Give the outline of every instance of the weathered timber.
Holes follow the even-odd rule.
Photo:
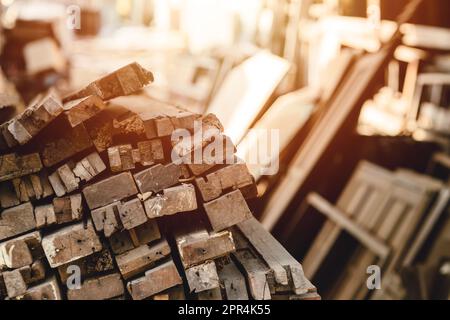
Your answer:
[[[193,232],[176,236],[177,245],[183,265],[186,268],[203,263],[208,260],[212,260],[226,255],[236,250],[231,232],[226,231],[218,233],[209,234],[206,230],[200,230],[202,231]]]
[[[156,193],[173,186],[179,183],[179,180],[183,173],[181,166],[172,163],[165,166],[160,164],[144,170],[134,175],[135,180],[138,187],[141,193],[153,192]]]
[[[170,247],[166,240],[162,240],[162,241],[152,245],[143,245],[129,251],[123,254],[116,256],[116,261],[120,271],[123,277],[127,279],[139,274],[148,269],[158,261],[170,255],[171,251]]]
[[[25,282],[19,269],[15,269],[15,270],[3,272],[3,277],[8,296],[10,298],[15,298],[22,295],[26,292],[27,288],[27,286]]]
[[[150,166],[156,163],[164,161],[164,153],[161,140],[157,139],[156,140],[142,141],[137,144],[137,149],[133,149],[132,144],[116,146],[108,148],[108,154],[111,171],[118,172],[135,169],[135,164],[139,163],[143,166]]]
[[[32,230],[36,228],[36,224],[35,220],[33,207],[31,203],[25,203],[25,204],[5,210],[0,214],[0,241],[10,237],[16,236],[22,233]]]
[[[135,228],[140,225],[144,224],[148,219],[142,204],[140,200],[136,198],[130,201],[123,203],[119,208],[119,216],[122,224],[125,229],[129,230]]]
[[[127,286],[128,291],[134,300],[141,300],[152,296],[165,290],[183,283],[181,278],[175,265],[172,260],[167,262],[146,272],[144,277],[141,277],[128,283]]]
[[[208,261],[206,263],[189,268],[185,272],[190,291],[193,293],[198,293],[203,291],[210,290],[220,287],[219,278],[217,273],[217,269],[214,261]]]
[[[61,198],[53,198],[53,206],[57,224],[62,224],[77,221],[82,219],[83,215],[82,198],[81,194],[76,194],[68,196]]]
[[[152,73],[136,63],[132,63],[113,72],[90,84],[85,88],[64,98],[63,102],[65,103],[93,95],[97,95],[104,101],[112,99],[116,97],[132,94],[140,90],[145,86],[153,81],[153,77]]]
[[[13,240],[15,239],[0,244],[0,270],[2,267],[6,267],[10,269],[15,269],[30,265],[33,263],[33,258],[30,250],[26,242],[22,240]]]
[[[22,156],[12,153],[13,154],[0,155],[0,182],[9,180],[38,172],[42,169],[42,163],[39,154],[35,153],[27,155],[22,155]]]
[[[158,195],[144,202],[145,208],[147,215],[150,219],[168,215],[173,215],[179,213],[193,211],[197,209],[197,203],[194,185],[188,184],[183,184],[183,185],[170,188],[164,190],[163,195]]]
[[[87,182],[106,170],[106,166],[98,153],[95,152],[90,154],[75,164],[72,161],[60,167],[49,177],[50,183],[58,196],[60,197],[75,190],[79,189],[81,181]]]
[[[226,296],[227,300],[247,300],[249,299],[247,291],[246,281],[244,276],[239,270],[233,261],[230,261],[229,263],[222,266],[218,271],[219,278],[221,285],[224,289]]]
[[[86,227],[81,223],[65,227],[49,235],[45,236],[42,240],[42,246],[51,267],[55,268],[68,263],[92,254],[101,250],[102,246],[91,222],[87,223]]]
[[[103,250],[64,265],[58,267],[58,272],[60,276],[62,282],[66,283],[69,277],[73,274],[69,268],[72,266],[76,266],[80,268],[80,274],[82,279],[86,279],[92,277],[96,275],[105,273],[113,271],[115,268],[113,259],[111,254],[108,249],[103,249]]]
[[[42,161],[46,167],[51,167],[91,147],[92,143],[84,125],[81,124],[73,128],[69,127],[60,132],[57,138],[47,138],[42,150]]]
[[[102,100],[98,96],[94,95],[91,95],[86,97],[71,101],[64,104],[64,112],[71,126],[74,127],[80,124],[93,117],[104,109],[106,106]]]
[[[21,115],[10,121],[7,128],[12,137],[21,145],[23,145],[29,141],[34,137],[61,113],[64,112],[59,98],[52,93],[42,98],[35,99],[32,103]]]
[[[61,300],[62,298],[58,283],[55,276],[43,283],[28,289],[23,296],[23,300]]]
[[[219,301],[223,300],[223,298],[222,293],[220,288],[214,288],[214,289],[203,291],[198,293],[197,296],[198,300],[201,301],[205,300],[210,301]]]
[[[95,209],[137,194],[138,192],[132,176],[129,172],[116,175],[92,185],[87,186],[83,190],[83,194],[90,209]]]
[[[141,245],[147,244],[153,241],[161,238],[161,234],[157,223],[155,220],[151,219],[145,223],[131,230],[134,234],[135,239],[133,240],[130,234],[130,231],[125,230],[121,232],[117,232],[110,236],[109,241],[113,252],[118,255],[126,252],[132,249]]]
[[[238,228],[249,241],[255,249],[274,272],[274,278],[276,282],[281,285],[289,285],[292,290],[298,295],[314,292],[316,289],[305,276],[302,267],[299,262],[295,260],[277,240],[254,218],[237,224]]]
[[[123,294],[125,290],[124,286],[119,273],[102,276],[85,280],[79,289],[68,289],[67,296],[69,300],[105,300],[113,298],[119,296]]]
[[[119,215],[121,205],[122,206],[121,202],[115,202],[111,204],[91,211],[91,216],[94,224],[97,231],[103,232],[106,237],[110,237],[112,234],[121,230],[121,225]]]
[[[206,176],[206,179],[201,177],[196,179],[195,181],[204,201],[207,202],[215,199],[221,196],[226,189],[240,189],[245,198],[252,198],[257,196],[257,192],[256,185],[253,178],[245,164],[235,164],[223,168]]]
[[[128,117],[119,123],[115,123],[115,126],[126,132],[134,132],[140,134],[144,133],[148,139],[169,136],[177,129],[193,130],[195,121],[199,119],[199,115],[195,114],[174,106],[151,98],[145,95],[134,95],[132,96],[120,97],[110,101],[111,106],[118,106],[127,109],[131,112]]]
[[[204,207],[212,227],[214,231],[220,231],[251,218],[253,217],[244,198],[240,190],[236,190],[210,202],[204,204]]]

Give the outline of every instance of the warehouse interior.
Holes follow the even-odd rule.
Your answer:
[[[46,92],[53,91],[64,97],[125,66],[135,62],[153,74],[152,85],[145,86],[131,103],[137,108],[147,102],[168,104],[205,117],[215,114],[254,178],[255,190],[241,190],[253,215],[264,229],[272,234],[282,247],[302,266],[305,278],[315,289],[291,295],[271,292],[273,299],[372,300],[450,300],[450,105],[450,3],[446,0],[71,0],[0,0],[0,126],[11,123]],[[221,299],[224,294],[208,288],[198,299]],[[190,219],[177,215],[159,222],[162,230],[178,218],[180,225]],[[171,299],[176,293],[159,293],[152,298]],[[266,293],[258,296],[249,291],[248,299],[267,299]],[[0,219],[9,206],[3,205],[0,193]],[[2,295],[2,266],[0,258],[0,299]],[[0,238],[0,256],[2,243],[10,237]],[[246,198],[252,191],[258,196]],[[248,272],[244,264],[239,270]],[[0,148],[0,157],[7,153]]]

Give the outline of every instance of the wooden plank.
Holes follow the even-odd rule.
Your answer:
[[[111,272],[116,269],[111,253],[108,249],[104,249],[100,251],[88,256],[79,259],[58,267],[58,271],[60,278],[63,283],[66,283],[68,279],[72,274],[68,268],[71,266],[78,266],[80,269],[80,274],[82,279],[90,278],[97,275],[106,273]]]
[[[145,224],[139,226],[132,230],[128,231],[117,232],[111,235],[109,239],[111,249],[116,255],[124,253],[136,247],[147,244],[153,241],[161,238],[161,234],[159,230],[157,222],[153,219],[149,219]],[[130,231],[134,232],[134,235],[136,239],[132,240],[130,233]],[[137,242],[136,244],[133,242]]]
[[[183,233],[176,236],[177,245],[183,265],[186,268],[203,263],[208,260],[211,260],[228,255],[230,253],[235,251],[235,247],[232,234],[231,232],[227,231],[209,234],[206,230],[202,230],[195,232]]]
[[[25,203],[25,204],[5,210],[0,213],[0,241],[4,240],[11,237],[16,236],[22,233],[32,230],[36,228],[36,220],[35,222],[33,207],[31,203]]]
[[[204,207],[212,227],[214,231],[220,231],[251,218],[253,217],[244,198],[240,190],[236,190],[208,203],[204,203]]]
[[[119,296],[123,294],[125,290],[120,274],[116,273],[112,274],[89,279],[83,282],[80,289],[68,289],[67,294],[68,300],[105,300],[113,298]]]
[[[161,140],[156,138],[155,140],[143,141],[137,143],[137,149],[133,149],[132,144],[120,145],[108,148],[108,155],[111,171],[116,172],[120,172],[135,169],[135,164],[139,163],[143,166],[150,166],[164,161],[164,152]]]
[[[85,88],[64,98],[63,102],[65,103],[93,95],[97,95],[104,101],[112,99],[116,97],[132,94],[140,90],[146,85],[154,81],[152,73],[136,63],[132,63],[115,71],[114,72],[103,77],[90,84]]]
[[[6,271],[2,273],[5,286],[6,286],[7,292],[9,298],[15,298],[24,294],[25,294],[26,290],[27,290],[27,286],[25,282],[19,269],[17,269],[10,271]]]
[[[38,172],[42,169],[42,163],[39,154],[35,153],[26,155],[19,155],[12,153],[13,154],[0,155],[0,182],[10,180],[30,174]]]
[[[220,287],[219,279],[214,261],[210,261],[187,269],[185,270],[186,277],[189,287],[191,293],[199,293],[205,291],[214,289]]]
[[[99,251],[102,250],[102,245],[93,227],[92,222],[88,222],[86,227],[81,223],[65,227],[42,238],[42,246],[48,261],[51,267],[55,268],[60,266],[87,256]]]
[[[75,164],[75,166],[73,169],[73,173],[82,181],[88,182],[94,178],[98,175],[106,170],[106,166],[98,153],[95,152],[90,154]]]
[[[122,203],[120,202],[115,202],[111,204],[91,211],[91,216],[95,227],[98,232],[103,232],[106,237],[110,237],[112,234],[121,230],[121,222],[119,217],[119,213],[121,209]]]
[[[144,170],[134,175],[134,178],[139,189],[141,193],[153,192],[156,193],[173,186],[179,183],[179,180],[182,175],[182,170],[181,166],[171,163],[165,166],[160,164]]]
[[[166,103],[153,99],[146,95],[142,94],[123,97],[119,97],[110,101],[110,105],[117,107],[119,106],[130,111],[131,115],[119,123],[115,123],[115,126],[120,128],[126,132],[144,133],[148,139],[152,139],[160,137],[170,136],[175,130],[181,128],[191,130],[194,128],[194,123],[200,116]]]
[[[15,269],[30,265],[33,263],[33,258],[30,250],[26,242],[22,240],[13,240],[8,241],[0,244],[0,269],[6,267],[10,269]]]
[[[227,264],[220,268],[219,267],[218,273],[221,284],[225,291],[227,300],[249,300],[249,297],[247,291],[246,281],[244,276],[237,267],[234,262],[230,261],[231,262]]]
[[[254,218],[237,224],[238,228],[249,241],[255,249],[261,256],[274,273],[275,282],[281,285],[289,285],[294,292],[299,295],[317,290],[305,276],[302,267],[299,262],[295,260],[277,240]]]
[[[127,289],[131,296],[133,300],[141,300],[147,298],[172,287],[182,284],[183,282],[174,263],[172,260],[167,262],[146,272],[144,277],[141,277],[127,283]]]
[[[36,286],[30,288],[25,292],[24,296],[24,300],[40,300],[38,301],[47,300],[62,300],[62,298],[58,283],[55,276],[45,282]]]
[[[83,194],[90,209],[95,209],[112,203],[137,194],[138,192],[132,176],[129,172],[122,173],[88,186],[83,189]]]
[[[190,212],[197,209],[197,203],[195,189],[193,185],[189,184],[185,184],[163,190],[163,194],[149,199],[144,202],[145,208],[147,215],[150,219],[157,218],[162,216],[171,215],[184,212]]]
[[[142,204],[140,200],[136,198],[127,202],[122,203],[122,204],[119,208],[119,216],[123,227],[128,230],[135,228],[140,225],[144,224],[148,220],[144,209]]]
[[[70,222],[80,221],[83,217],[83,213],[82,198],[81,194],[74,194],[69,196],[61,198],[53,198],[53,208],[56,220],[56,224],[64,224]]]
[[[92,143],[84,125],[81,124],[73,128],[68,128],[60,133],[56,139],[51,138],[47,138],[43,146],[41,154],[44,166],[51,167],[91,147]]]
[[[63,108],[59,99],[53,92],[44,97],[39,97],[35,100],[32,103],[23,113],[8,123],[8,130],[11,135],[20,145],[24,145],[34,137],[59,115],[63,112]]]
[[[91,95],[86,97],[75,100],[69,102],[64,104],[64,113],[68,120],[71,126],[74,127],[80,124],[93,117],[103,110],[106,106],[102,100],[96,95]]]
[[[195,181],[204,201],[207,202],[215,199],[221,196],[223,192],[229,189],[239,189],[244,194],[245,198],[253,198],[257,196],[257,192],[256,185],[253,178],[245,164],[235,164],[228,166],[206,176],[206,179],[201,177],[196,179]]]
[[[162,241],[152,245],[143,245],[129,251],[123,254],[116,256],[116,261],[119,269],[124,279],[128,279],[137,275],[148,269],[160,260],[170,255],[171,251],[170,247],[166,240],[162,240]]]

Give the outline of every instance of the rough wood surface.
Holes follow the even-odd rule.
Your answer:
[[[201,194],[204,201],[207,202],[215,199],[221,196],[225,190],[232,189],[240,189],[243,194],[248,198],[254,198],[257,194],[256,185],[252,176],[248,170],[246,164],[234,164],[221,169],[210,174],[203,178],[201,177],[196,179],[196,184]]]
[[[95,209],[137,194],[138,192],[132,176],[129,172],[116,175],[109,178],[88,186],[83,189],[83,194],[90,209]]]
[[[85,88],[64,98],[63,102],[65,103],[92,95],[97,95],[104,101],[112,99],[119,96],[129,95],[142,89],[146,85],[153,82],[153,76],[151,72],[145,69],[136,63],[132,63],[113,72],[90,84]]]
[[[141,245],[144,245],[161,238],[161,234],[158,225],[156,221],[152,219],[132,230],[135,239],[133,240],[130,231],[125,230],[125,231],[114,233],[109,239],[112,251],[116,254],[121,254]]]
[[[186,268],[202,263],[208,260],[212,260],[227,255],[235,250],[235,247],[232,234],[231,232],[226,231],[218,233],[209,234],[205,229],[194,233],[190,233],[177,236],[176,240],[181,259],[184,266]]]
[[[142,204],[140,200],[136,198],[130,201],[123,203],[119,208],[119,216],[122,224],[125,229],[129,230],[134,228],[145,223],[148,219]]]
[[[181,166],[172,163],[165,166],[160,164],[144,170],[134,175],[135,180],[138,187],[141,193],[153,192],[156,193],[173,186],[179,183],[179,180],[182,175],[182,170]]]
[[[91,222],[89,222],[86,227],[81,223],[66,227],[46,236],[42,240],[42,245],[50,265],[53,268],[66,264],[92,254],[101,250],[102,246]]]
[[[141,277],[128,283],[127,286],[128,291],[134,300],[141,300],[147,298],[165,290],[172,287],[182,284],[182,280],[175,265],[172,260],[165,263],[146,272],[144,277]]]
[[[139,274],[146,270],[160,260],[170,255],[171,251],[170,247],[166,240],[162,240],[162,241],[155,244],[149,245],[143,245],[129,251],[123,254],[116,256],[116,261],[122,276],[126,279],[130,278]]]
[[[84,125],[81,124],[73,128],[68,128],[60,133],[57,138],[53,139],[48,138],[47,142],[45,142],[41,153],[43,164],[47,167],[51,167],[75,155],[80,152],[85,150],[92,146],[92,143]]]
[[[70,266],[78,266],[80,269],[80,274],[82,279],[86,279],[95,276],[99,274],[104,273],[112,272],[115,268],[114,262],[111,253],[108,249],[103,249],[103,250],[64,265],[58,267],[58,271],[60,278],[63,283],[67,283],[68,277],[73,274],[68,272]]]
[[[106,106],[102,100],[96,95],[92,95],[87,97],[74,100],[64,104],[64,112],[71,126],[74,127],[82,123],[91,118],[103,110]]]
[[[208,290],[211,290],[220,286],[219,279],[214,261],[210,261],[203,264],[188,268],[185,272],[190,291],[193,293],[197,293]]]
[[[315,288],[305,276],[302,267],[299,262],[294,259],[286,250],[255,218],[251,218],[237,225],[239,229],[250,242],[268,265],[274,272],[274,277],[276,282],[281,285],[289,285],[294,292],[299,295],[315,291]]]
[[[24,300],[61,300],[62,298],[59,286],[57,281],[54,276],[45,282],[36,286],[29,288],[26,292],[23,297]]]
[[[110,237],[112,234],[121,230],[121,225],[119,217],[120,207],[122,206],[121,202],[115,202],[111,204],[91,211],[91,216],[96,229],[99,232],[103,232],[106,237]]]
[[[249,300],[246,284],[246,280],[244,276],[237,267],[234,262],[230,261],[229,263],[219,268],[218,273],[221,285],[225,291],[227,300]]]
[[[204,207],[212,227],[216,231],[220,231],[230,227],[236,224],[252,218],[252,215],[244,198],[240,190],[236,190],[217,199],[204,204]]]
[[[22,156],[12,153],[13,154],[0,155],[0,182],[10,180],[30,174],[38,172],[42,169],[42,163],[39,154],[36,153]]]
[[[173,215],[179,213],[193,211],[197,209],[197,203],[194,185],[189,184],[185,184],[183,185],[165,189],[162,195],[158,195],[144,202],[147,215],[150,219],[161,217],[167,215]]]
[[[120,274],[115,273],[110,275],[101,276],[94,278],[88,279],[83,282],[80,289],[68,289],[67,296],[69,300],[105,300],[113,298],[119,296],[123,294],[125,290],[124,285],[121,279]]]
[[[61,113],[64,112],[59,98],[52,93],[44,97],[39,97],[33,101],[29,107],[20,115],[8,123],[8,131],[17,142],[21,145],[23,145],[29,141],[34,137]]]
[[[22,205],[5,210],[0,213],[0,241],[11,237],[16,236],[36,228],[36,223],[34,215],[34,210],[32,204],[28,202]]]

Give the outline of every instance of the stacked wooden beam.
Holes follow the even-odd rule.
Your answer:
[[[154,80],[152,74],[134,62],[92,83],[85,88],[63,99],[54,94],[40,97],[24,112],[2,126],[0,170],[0,299],[60,299],[79,300],[102,299],[255,299],[319,299],[316,289],[304,276],[301,265],[253,218],[248,200],[257,196],[255,183],[245,164],[234,156],[235,147],[223,133],[223,127],[214,115],[202,116],[153,100],[137,92]],[[221,147],[219,152],[205,153],[216,145]],[[193,163],[199,153],[206,156]]]

